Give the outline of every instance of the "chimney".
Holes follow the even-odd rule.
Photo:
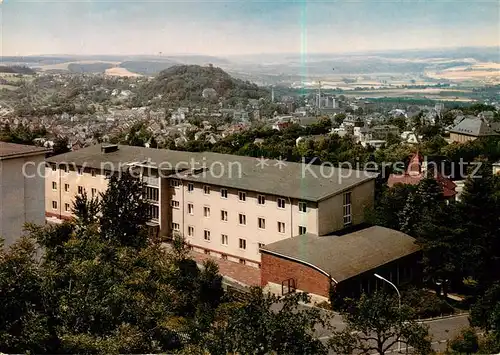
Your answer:
[[[101,152],[105,154],[117,151],[118,149],[118,145],[114,144],[108,144],[106,145],[102,145],[101,148]]]

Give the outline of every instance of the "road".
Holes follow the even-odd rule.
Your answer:
[[[421,322],[429,327],[429,332],[432,338],[432,345],[434,350],[439,351],[445,351],[448,341],[458,335],[461,330],[469,326],[468,318],[468,314],[459,315],[445,318],[431,320]],[[330,321],[331,325],[337,330],[342,330],[345,328],[345,324],[339,314],[333,312],[333,317]],[[316,331],[316,336],[321,340],[325,342],[328,340],[331,334],[331,330],[323,327],[318,327]],[[394,346],[393,353],[397,354],[397,346]],[[331,312],[321,311],[326,315]],[[406,350],[403,345],[402,352]],[[391,354],[391,351],[386,352]]]

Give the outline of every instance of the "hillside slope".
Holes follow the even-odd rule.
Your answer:
[[[148,98],[152,98],[158,95],[169,101],[182,102],[198,102],[204,100],[202,94],[204,89],[211,88],[217,92],[217,96],[226,99],[257,99],[270,96],[268,91],[254,84],[234,78],[220,68],[210,66],[204,67],[196,65],[176,65],[161,72],[151,81],[144,86],[142,94]]]

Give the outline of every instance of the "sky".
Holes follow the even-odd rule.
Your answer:
[[[204,1],[130,0],[91,0],[83,1],[62,0],[50,1],[28,0],[3,0],[0,4],[0,55],[76,54],[157,55],[160,51],[164,54],[203,54],[220,56],[267,53],[339,53],[344,52],[474,46],[498,46],[500,42],[500,2],[493,0],[409,0],[307,1],[261,0]]]

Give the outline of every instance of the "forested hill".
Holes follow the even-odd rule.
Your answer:
[[[202,92],[206,89],[213,89],[218,95],[211,95],[211,100],[218,100],[218,98],[242,100],[251,99],[267,98],[271,95],[267,90],[259,87],[255,84],[231,77],[228,73],[219,68],[211,66],[187,65],[176,65],[161,72],[143,88],[143,93],[146,97],[151,98],[161,94],[164,99],[169,101],[186,102],[198,102],[204,100]],[[214,94],[212,90],[209,91]]]
[[[35,73],[36,72],[32,69],[26,66],[15,66],[17,65],[11,66],[2,66],[4,65],[0,66],[0,73],[19,74],[24,74],[31,75]]]

